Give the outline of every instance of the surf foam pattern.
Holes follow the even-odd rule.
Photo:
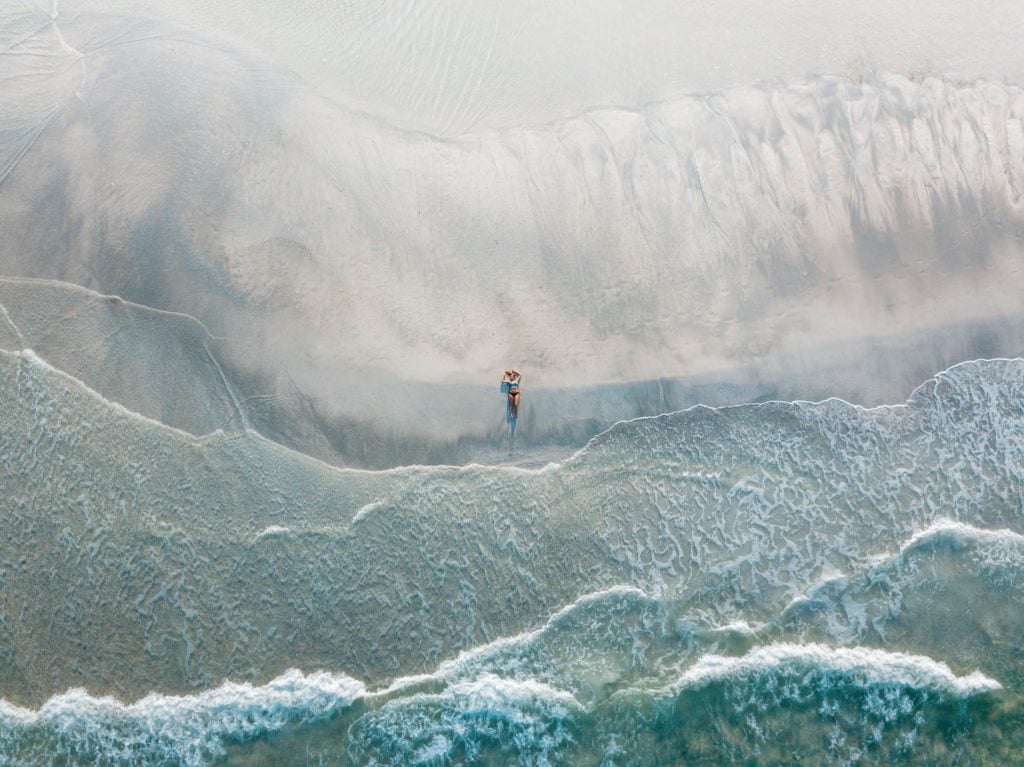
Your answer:
[[[833,648],[821,645],[799,645],[773,644],[753,651],[739,658],[709,654],[702,657],[682,675],[673,687],[674,692],[685,687],[699,687],[722,681],[754,676],[778,669],[812,670],[815,674],[832,674],[855,678],[862,685],[885,684],[936,690],[958,698],[1001,689],[999,683],[976,671],[965,677],[958,677],[945,665],[926,657],[887,652],[870,648]]]
[[[629,732],[655,728],[667,705],[686,710],[700,693],[717,707],[741,710],[745,726],[759,731],[779,709],[799,704],[820,718],[839,720],[840,707],[856,712],[855,740],[881,740],[881,732],[923,718],[922,710],[945,701],[964,700],[1001,689],[998,682],[978,672],[957,676],[946,665],[923,656],[873,649],[773,643],[733,656],[704,652],[675,680],[662,688],[643,685],[644,674],[658,673],[652,654],[641,664],[627,662],[624,676],[640,684],[591,698],[587,705],[565,688],[580,671],[607,675],[608,655],[630,656],[626,646],[660,632],[625,618],[645,599],[631,590],[612,590],[587,596],[562,610],[538,631],[497,641],[441,666],[435,673],[398,680],[387,688],[372,692],[348,677],[320,672],[308,675],[292,670],[263,686],[229,683],[193,696],[150,695],[129,705],[76,690],[54,697],[36,711],[0,703],[0,743],[8,765],[31,765],[61,757],[71,764],[149,765],[182,764],[197,767],[227,757],[229,763],[246,764],[247,753],[231,749],[268,733],[283,733],[281,749],[293,748],[305,725],[334,718],[345,724],[333,729],[335,741],[327,750],[342,764],[393,765],[487,764],[496,759],[527,765],[557,765],[574,749],[596,748],[608,755],[612,740],[636,759],[625,763],[646,764]],[[536,680],[539,655],[548,655],[548,683]],[[572,648],[559,642],[570,637],[581,644]]]
[[[112,697],[94,697],[79,688],[54,697],[35,712],[0,700],[0,764],[20,765],[51,763],[61,758],[76,764],[150,765],[175,764],[200,767],[225,754],[224,745],[229,740],[243,740],[338,713],[366,692],[362,684],[346,676],[317,672],[307,675],[293,669],[263,686],[226,682],[218,688],[192,696],[171,696],[153,693],[134,703],[124,704]]]
[[[484,467],[404,469],[378,473],[335,470],[255,437],[214,435],[200,441],[114,407],[27,355],[0,355],[7,416],[0,428],[0,449],[11,506],[0,547],[6,616],[20,615],[23,633],[2,645],[23,660],[0,669],[2,688],[28,697],[84,684],[102,689],[114,681],[104,626],[119,622],[124,651],[140,662],[118,673],[120,689],[145,694],[154,680],[179,692],[264,669],[264,680],[290,666],[339,668],[378,681],[428,669],[461,650],[527,629],[588,592],[623,584],[678,602],[703,625],[769,621],[809,586],[835,572],[855,572],[940,519],[1020,531],[1024,420],[1016,403],[1024,399],[1024,361],[961,364],[920,388],[906,406],[865,410],[837,401],[701,409],[621,424],[563,466],[537,472]],[[47,599],[36,599],[41,576],[55,585]],[[27,636],[46,636],[52,647],[34,647]],[[259,535],[274,526],[289,528],[286,535]],[[10,616],[0,626],[0,637],[13,631]],[[70,659],[53,668],[47,657]]]

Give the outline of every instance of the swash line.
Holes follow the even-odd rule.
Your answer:
[[[0,302],[0,312],[5,320],[15,332],[23,344],[25,344],[26,340],[16,323],[14,323],[4,305]]]

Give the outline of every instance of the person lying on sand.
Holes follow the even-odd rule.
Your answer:
[[[520,373],[514,369],[505,369],[502,379],[501,391],[508,395],[509,413],[511,418],[517,418],[518,409],[520,397],[520,385],[522,377]]]

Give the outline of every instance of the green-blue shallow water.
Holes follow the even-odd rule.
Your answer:
[[[1022,653],[1024,581],[1024,360],[966,362],[921,385],[905,406],[862,409],[837,400],[696,409],[617,425],[563,464],[533,470],[475,466],[363,472],[332,469],[250,435],[194,438],[115,407],[29,353],[0,355],[4,418],[0,423],[5,519],[0,550],[0,765],[425,765],[1014,764],[1022,751]]]

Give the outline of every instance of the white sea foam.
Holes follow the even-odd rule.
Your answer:
[[[449,685],[440,694],[420,693],[399,700],[402,705],[413,703],[461,700],[469,710],[484,711],[514,719],[521,717],[521,707],[528,703],[542,703],[546,706],[556,706],[568,711],[582,708],[571,694],[535,680],[507,679],[488,672],[474,679],[460,680]]]
[[[374,501],[359,508],[351,520],[352,524],[356,523],[363,520],[378,510],[384,507],[385,503],[382,501]]]
[[[895,685],[934,690],[958,697],[965,697],[1002,689],[1000,683],[977,671],[964,676],[955,675],[946,664],[925,656],[861,647],[831,647],[819,644],[798,644],[779,643],[757,648],[742,656],[736,657],[709,654],[703,656],[665,690],[673,695],[686,688],[697,688],[715,683],[787,670],[802,673],[838,673],[849,676],[866,685]]]
[[[752,626],[746,621],[740,620],[712,629],[715,633],[728,634],[736,634],[744,636],[754,636],[759,627]]]
[[[389,701],[377,711],[368,712],[349,731],[356,752],[366,751],[374,764],[413,765],[444,764],[457,745],[471,757],[478,757],[487,743],[515,751],[521,763],[544,765],[553,763],[552,754],[572,740],[565,728],[565,721],[583,709],[571,694],[533,680],[511,680],[487,673],[479,677],[452,683],[439,693],[418,693]]]
[[[938,541],[947,541],[958,544],[975,543],[1024,546],[1024,535],[1008,529],[995,530],[979,528],[957,520],[939,519],[925,528],[917,532],[901,546],[900,552],[904,553]]]
[[[81,759],[91,753],[114,762],[142,753],[157,759],[173,759],[184,765],[203,765],[222,752],[226,741],[244,739],[281,729],[288,725],[331,716],[366,694],[365,685],[347,676],[319,671],[308,675],[292,669],[264,685],[229,682],[193,696],[175,696],[152,693],[130,705],[111,697],[95,697],[80,688],[53,697],[35,711],[0,700],[0,749],[16,752],[21,741],[31,739],[37,730],[47,731],[65,750]]]

